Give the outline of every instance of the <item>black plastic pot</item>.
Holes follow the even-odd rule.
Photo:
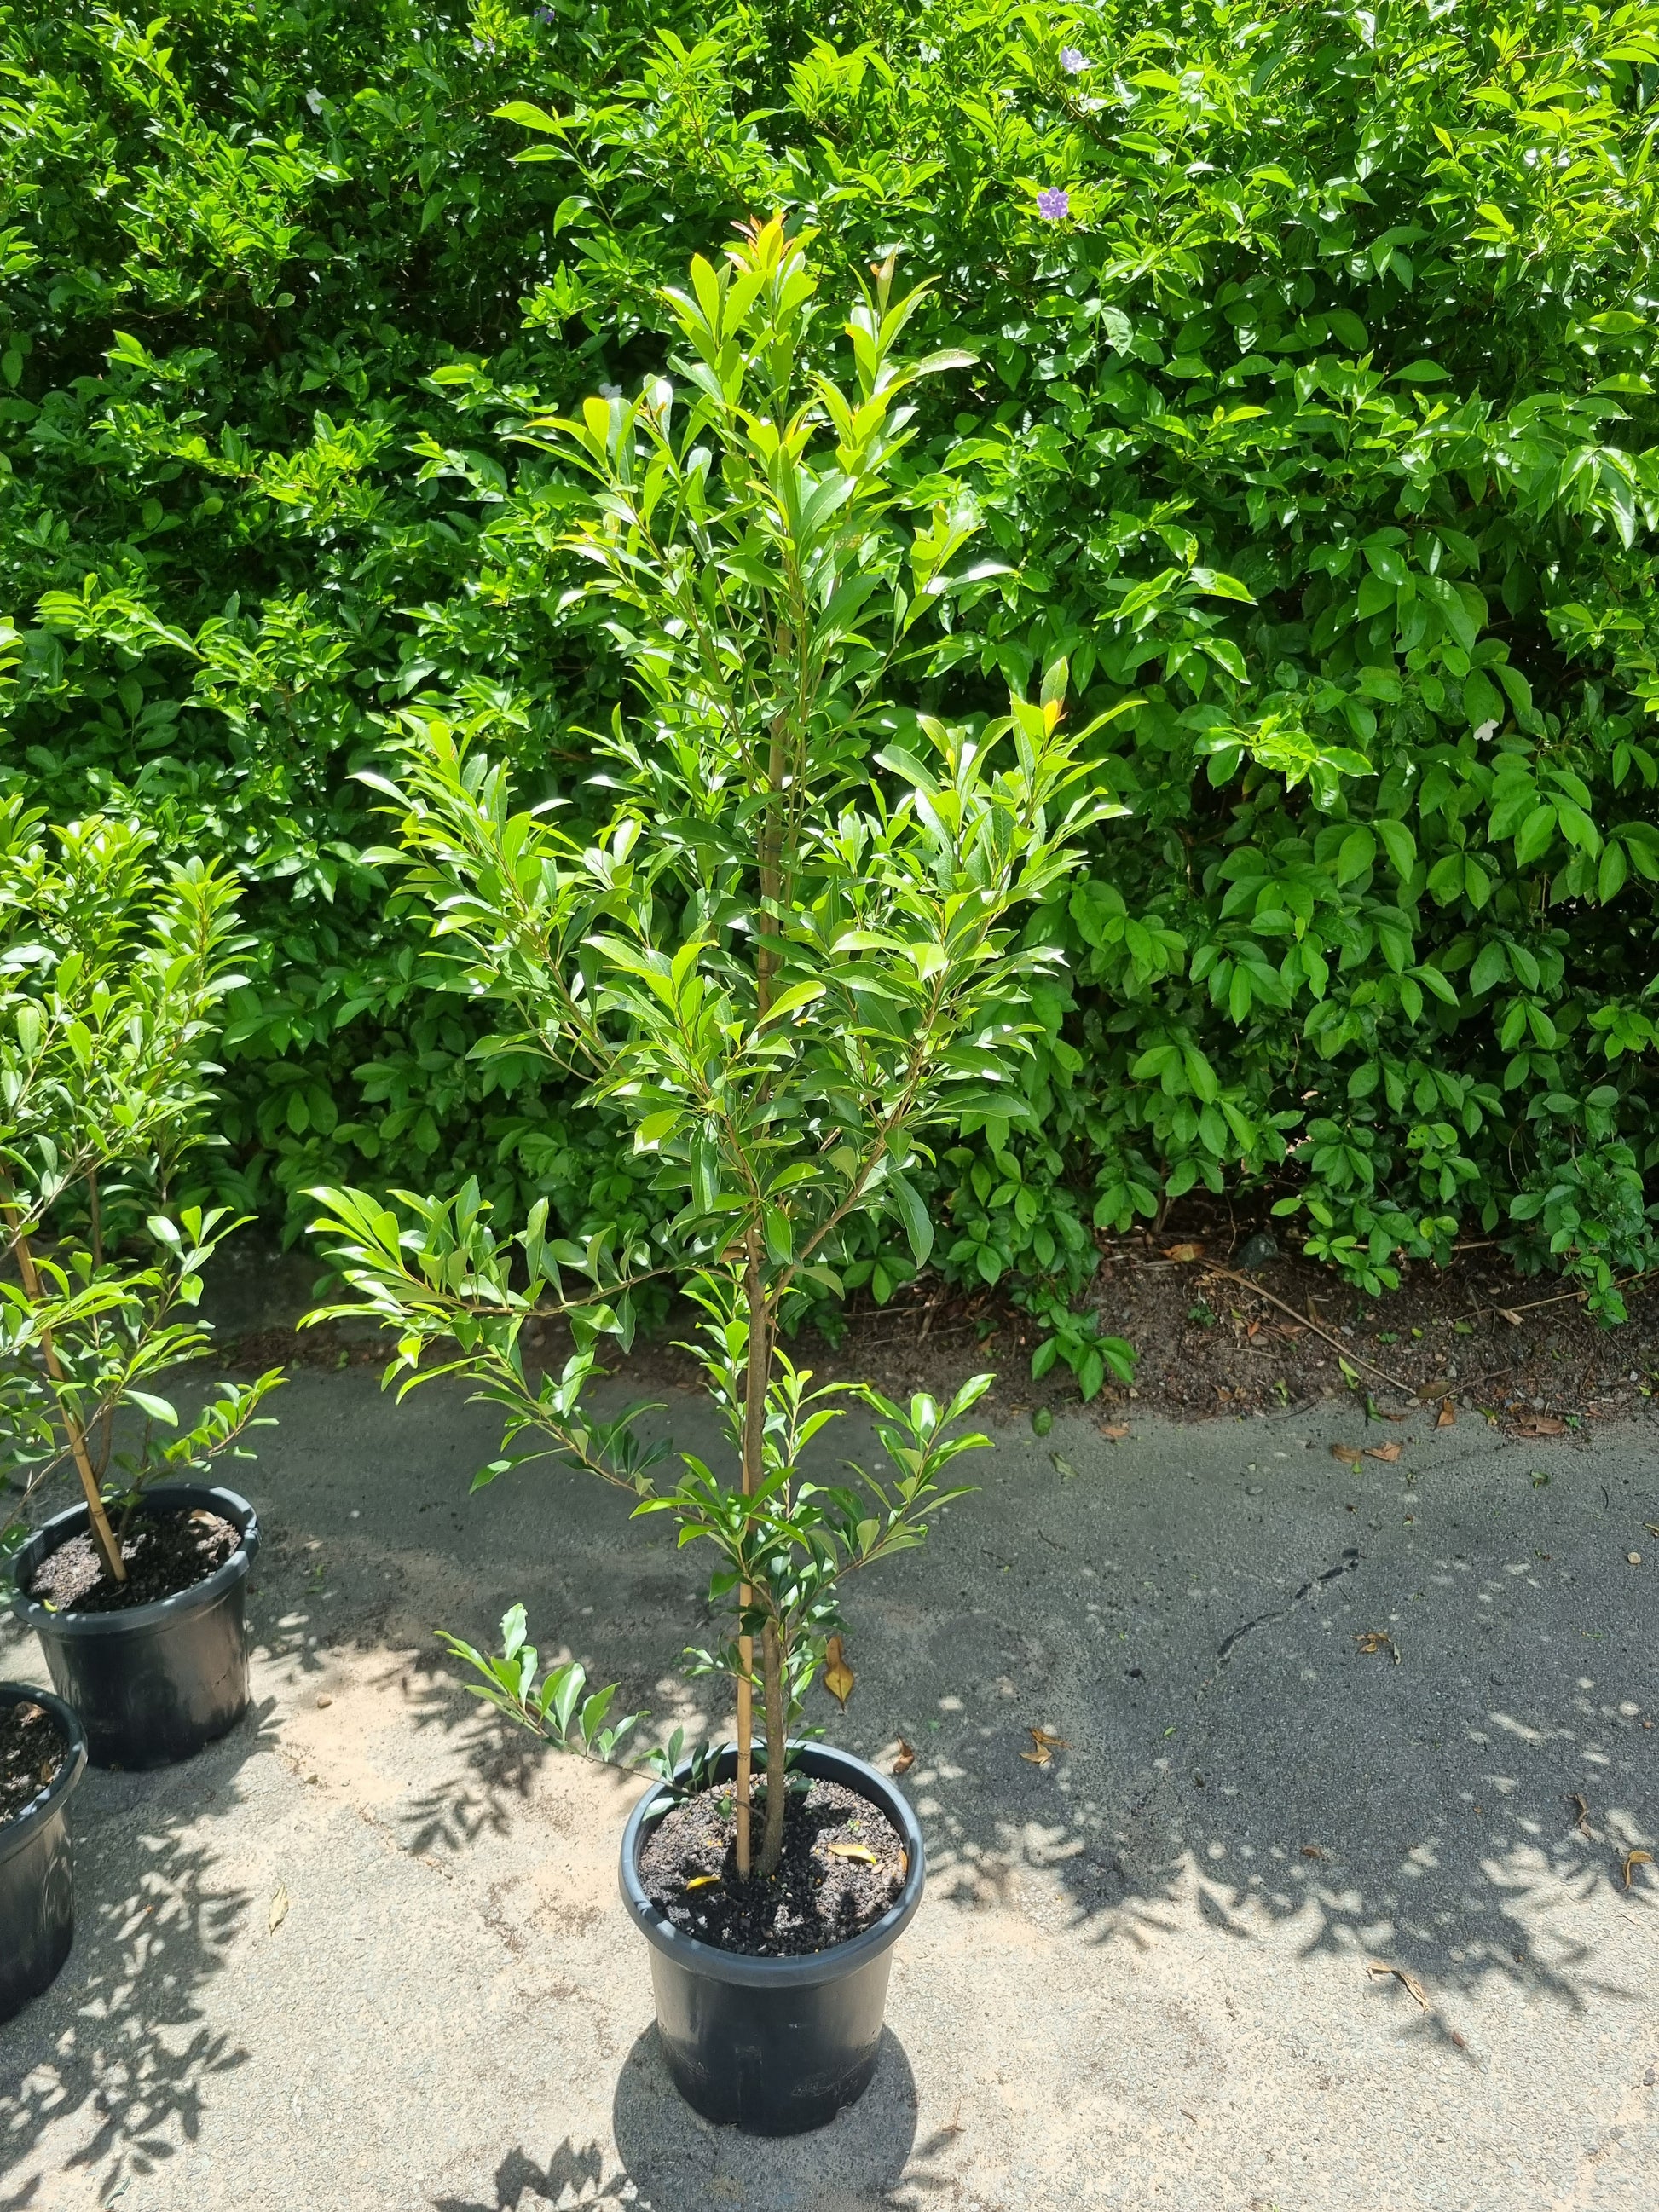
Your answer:
[[[652,1903],[639,1878],[638,1857],[650,1831],[674,1802],[665,1790],[651,1792],[634,1808],[623,1838],[620,1878],[623,1904],[649,1943],[659,2033],[671,2074],[682,2095],[704,2118],[761,2136],[787,2136],[822,2127],[863,2093],[875,2069],[893,1947],[921,1904],[925,1874],[923,1838],[911,1806],[888,1778],[852,1755],[817,1744],[798,1751],[799,1770],[851,1789],[877,1804],[900,1832],[909,1860],[901,1895],[883,1917],[854,1938],[815,1955],[759,1958],[720,1949],[684,1935]],[[719,1780],[735,1773],[736,1750],[727,1747],[716,1767]]]
[[[13,1612],[40,1637],[56,1688],[80,1716],[94,1765],[135,1771],[185,1759],[234,1726],[248,1705],[245,1593],[248,1572],[259,1542],[257,1517],[252,1504],[232,1491],[200,1485],[161,1485],[143,1495],[140,1512],[209,1510],[240,1528],[242,1542],[227,1562],[202,1583],[165,1600],[110,1613],[59,1613],[27,1596],[28,1586],[43,1559],[88,1524],[85,1502],[45,1523],[15,1556]]]
[[[34,1705],[49,1713],[65,1746],[65,1759],[48,1789],[23,1812],[0,1826],[0,2021],[9,2019],[53,1982],[72,1946],[74,1919],[72,1857],[65,1808],[86,1768],[88,1746],[80,1722],[66,1704],[50,1692],[16,1683],[0,1683],[0,1706]]]

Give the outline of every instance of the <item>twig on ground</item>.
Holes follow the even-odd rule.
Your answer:
[[[1492,1310],[1505,1319],[1569,1300],[1583,1303],[1589,1295],[1585,1288],[1581,1287],[1534,1301],[1507,1307],[1493,1304]],[[1650,1271],[1643,1271],[1613,1284],[1613,1288],[1621,1291],[1641,1285],[1650,1279]]]
[[[1314,1328],[1316,1333],[1339,1352],[1340,1356],[1380,1377],[1392,1387],[1412,1397],[1419,1395],[1416,1387],[1403,1382],[1357,1352],[1340,1339],[1247,1277],[1223,1268],[1213,1268],[1210,1272],[1245,1289],[1276,1306],[1302,1325]]]

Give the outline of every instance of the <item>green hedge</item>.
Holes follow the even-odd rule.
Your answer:
[[[1650,1001],[1659,843],[1653,366],[1659,9],[1391,0],[1374,9],[853,0],[846,8],[545,5],[193,2],[147,29],[96,7],[4,6],[3,599],[20,634],[4,773],[60,814],[129,807],[179,848],[224,848],[246,873],[254,941],[230,1031],[227,1174],[294,1224],[314,1182],[445,1184],[469,1170],[513,1206],[543,1190],[576,1228],[596,1183],[631,1176],[598,1128],[508,1061],[468,1061],[474,1018],[423,976],[420,943],[361,854],[379,835],[357,769],[394,707],[428,694],[514,750],[528,782],[580,793],[588,727],[613,711],[617,676],[557,542],[576,488],[514,432],[528,414],[663,368],[661,286],[750,211],[787,210],[846,274],[892,246],[935,287],[917,343],[972,347],[979,366],[936,380],[908,456],[917,499],[980,514],[979,574],[950,598],[898,708],[986,713],[1060,652],[1097,705],[1139,697],[1101,771],[1133,811],[1100,834],[1090,878],[1042,926],[1070,951],[1072,987],[1040,1000],[1035,1127],[977,1127],[939,1164],[956,1231],[945,1265],[1059,1309],[1089,1273],[1095,1225],[1121,1227],[1194,1188],[1264,1194],[1355,1282],[1389,1284],[1399,1255],[1443,1257],[1460,1231],[1502,1237],[1524,1267],[1567,1268],[1616,1315],[1615,1277],[1650,1263],[1644,1176],[1658,1157]],[[884,1296],[906,1263],[872,1249],[864,1264]]]

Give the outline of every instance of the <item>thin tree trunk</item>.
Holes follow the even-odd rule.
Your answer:
[[[767,1744],[766,1814],[759,1869],[763,1880],[774,1876],[781,1861],[787,1800],[787,1717],[781,1638],[776,1622],[768,1620],[763,1633],[763,1671]]]
[[[126,1582],[127,1571],[102,1503],[99,1480],[92,1466],[82,1425],[64,1396],[61,1387],[65,1379],[49,1328],[41,1328],[40,1339],[44,1363],[86,1498],[91,1530],[107,1575],[117,1583]],[[27,1238],[20,1226],[21,1214],[14,1202],[8,1200],[0,1205],[13,1226],[13,1243],[26,1294],[37,1309],[42,1302],[40,1278]]]
[[[746,1241],[745,1286],[749,1322],[742,1475],[743,1495],[751,1496],[763,1479],[764,1427],[770,1351],[762,1281],[758,1232],[751,1227]],[[738,1876],[746,1881],[750,1870],[750,1799],[752,1770],[752,1684],[754,1657],[752,1637],[739,1636],[739,1672],[737,1707],[737,1771],[735,1790],[736,1850]],[[751,1587],[746,1583],[739,1587],[739,1604],[746,1608],[752,1600]]]
[[[744,1496],[753,1495],[763,1477],[766,1404],[771,1352],[762,1269],[759,1226],[751,1224],[745,1239],[745,1289],[749,1328],[741,1481]],[[770,941],[776,933],[777,919],[765,906],[779,897],[781,829],[776,817],[785,760],[781,722],[771,732],[769,763],[769,799],[762,825],[758,857],[762,908],[757,916],[757,1018],[763,1018],[770,1006],[778,957]],[[753,1638],[744,1634],[738,1638],[739,1668],[736,1716],[735,1840],[738,1878],[747,1881],[751,1863],[750,1794],[752,1782],[753,1691]],[[778,1750],[771,1719],[772,1698],[769,1674],[764,1685],[768,1717],[769,1802],[766,1848],[769,1852],[772,1828],[770,1771]],[[751,1586],[739,1585],[739,1605],[746,1609],[752,1601]],[[776,1853],[773,1851],[764,1871],[776,1866]]]

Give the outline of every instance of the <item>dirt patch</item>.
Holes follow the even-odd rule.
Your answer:
[[[902,1839],[885,1814],[868,1799],[840,1784],[816,1778],[802,1795],[792,1793],[785,1820],[783,1856],[772,1880],[740,1881],[735,1868],[735,1802],[730,1788],[704,1793],[678,1804],[657,1824],[640,1856],[640,1876],[653,1902],[683,1933],[721,1949],[766,1957],[817,1954],[862,1932],[893,1905],[908,1870]],[[757,1844],[765,1794],[760,1790],[753,1814]]]
[[[42,1707],[18,1702],[0,1706],[0,1825],[17,1818],[52,1784],[64,1764],[67,1748],[55,1723]]]
[[[198,1508],[186,1512],[149,1510],[137,1516],[120,1547],[128,1573],[125,1584],[109,1578],[90,1533],[77,1534],[52,1552],[35,1571],[28,1595],[61,1613],[101,1613],[133,1608],[174,1595],[208,1578],[233,1555],[240,1541],[240,1531],[221,1516]]]
[[[1078,1304],[1097,1314],[1103,1332],[1127,1339],[1139,1356],[1133,1388],[1109,1385],[1093,1402],[1109,1425],[1130,1405],[1178,1419],[1305,1407],[1346,1395],[1395,1403],[1441,1397],[1522,1427],[1534,1419],[1580,1422],[1639,1409],[1659,1376],[1659,1304],[1642,1281],[1626,1286],[1631,1321],[1608,1329],[1587,1315],[1578,1295],[1550,1279],[1521,1277],[1495,1244],[1474,1239],[1444,1267],[1404,1266],[1399,1291],[1368,1298],[1303,1255],[1282,1225],[1232,1218],[1224,1206],[1188,1199],[1161,1231],[1097,1237],[1101,1264]],[[925,1274],[880,1307],[865,1292],[848,1299],[835,1344],[807,1325],[788,1346],[819,1382],[861,1379],[895,1396],[921,1388],[942,1393],[987,1368],[999,1377],[985,1410],[1007,1415],[1078,1404],[1076,1390],[1063,1364],[1034,1382],[1030,1363],[1046,1331],[998,1289],[961,1290]],[[323,1328],[306,1334],[268,1329],[227,1347],[239,1371],[300,1359],[321,1367],[385,1364],[392,1343]],[[672,1344],[698,1325],[690,1309],[614,1365],[631,1388],[647,1394],[700,1388],[697,1370]],[[568,1353],[567,1335],[557,1324],[530,1323],[525,1338],[531,1364],[556,1371]]]

